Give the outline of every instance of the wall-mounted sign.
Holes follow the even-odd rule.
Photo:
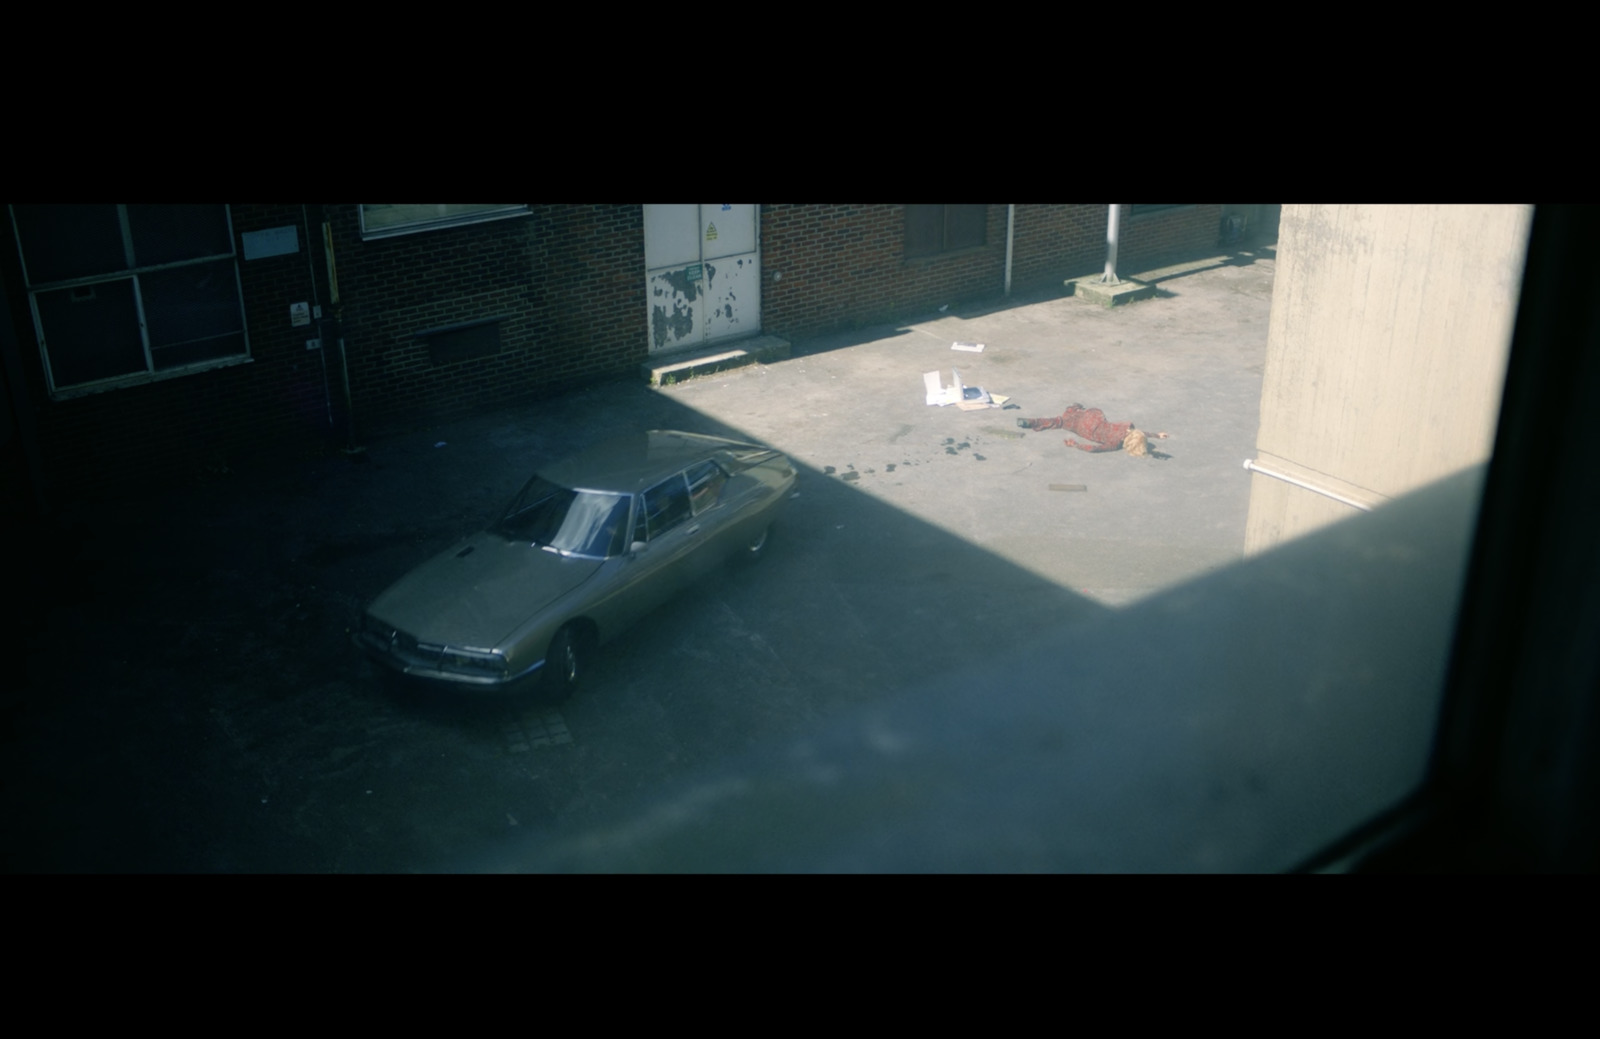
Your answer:
[[[254,260],[268,257],[297,253],[299,248],[297,228],[294,224],[257,231],[246,232],[242,235],[244,260]]]
[[[290,309],[292,327],[299,327],[308,326],[311,321],[310,307],[308,303],[302,302],[292,303]]]

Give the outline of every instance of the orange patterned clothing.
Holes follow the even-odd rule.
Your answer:
[[[1121,449],[1124,439],[1134,427],[1132,422],[1115,423],[1108,421],[1099,408],[1084,409],[1080,404],[1074,404],[1057,417],[1026,420],[1026,428],[1037,430],[1063,429],[1083,437],[1089,443],[1080,443],[1068,437],[1063,443],[1089,452],[1103,452]]]

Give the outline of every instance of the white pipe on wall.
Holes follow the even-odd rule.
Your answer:
[[[1290,476],[1260,467],[1252,460],[1246,459],[1243,464],[1244,469],[1278,479],[1333,499],[1362,511],[1371,512],[1371,506]]]

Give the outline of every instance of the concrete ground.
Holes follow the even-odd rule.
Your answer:
[[[665,388],[665,395],[715,420],[783,449],[811,468],[1097,602],[1118,606],[1240,559],[1250,484],[1241,462],[1254,453],[1272,286],[1271,248],[1253,253],[1206,259],[1138,274],[1158,286],[1158,299],[1109,310],[1064,297],[949,313],[893,328],[799,344],[793,360]],[[1170,458],[1158,461],[1067,448],[1062,434],[1023,432],[1016,418],[1056,415],[1072,403],[1101,408],[1110,419],[1173,435],[1153,445]],[[1011,398],[1002,409],[971,411],[925,405],[921,373],[938,370],[947,384],[957,368],[964,382]],[[984,343],[983,353],[953,351],[953,342]],[[1051,484],[1083,485],[1084,491],[1051,490]]]
[[[501,412],[408,430],[367,431],[366,451],[252,469],[160,495],[67,512],[61,537],[35,546],[39,579],[14,658],[28,663],[0,714],[0,821],[7,871],[379,872],[470,868],[508,839],[540,826],[576,834],[610,810],[745,749],[798,733],[820,720],[1050,638],[1065,627],[1240,559],[1266,337],[1274,254],[1267,247],[1151,272],[1159,298],[1107,311],[1055,293],[928,316],[922,321],[796,344],[792,360],[660,389],[624,381]],[[703,582],[608,648],[585,691],[568,704],[394,697],[345,635],[363,603],[412,566],[486,523],[534,467],[618,429],[677,428],[762,439],[792,454],[803,473],[763,563]],[[1053,434],[1021,433],[1015,418],[1056,414],[1075,401],[1171,435],[1161,460],[1081,453]],[[952,369],[1017,407],[966,412],[923,404],[922,372]],[[951,351],[952,341],[984,342],[983,354]]]

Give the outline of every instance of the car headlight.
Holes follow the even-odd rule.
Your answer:
[[[439,655],[439,668],[444,671],[495,678],[504,678],[507,668],[505,659],[502,653],[494,651],[478,651],[444,647]]]

